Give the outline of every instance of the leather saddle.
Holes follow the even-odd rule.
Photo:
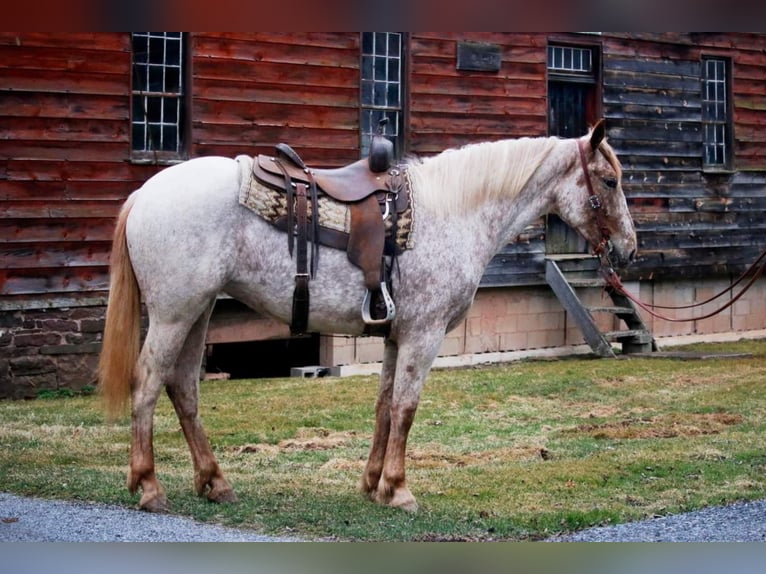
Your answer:
[[[396,216],[407,208],[409,199],[400,168],[392,166],[393,144],[381,134],[373,135],[370,156],[340,168],[330,169],[309,168],[290,146],[283,143],[276,146],[276,156],[257,155],[253,165],[253,175],[261,184],[287,195],[287,216],[274,224],[287,232],[288,247],[291,257],[296,249],[296,285],[293,297],[293,314],[291,330],[294,334],[307,332],[309,301],[308,280],[314,277],[318,264],[318,244],[346,250],[349,261],[362,270],[367,290],[362,307],[362,316],[367,326],[376,327],[369,332],[377,332],[389,325],[395,315],[395,305],[387,286],[388,277],[385,256],[396,256],[396,248],[392,241],[386,241],[386,219],[391,219],[389,234],[396,235]],[[350,213],[350,230],[348,235],[319,227],[319,198],[324,196],[347,205]],[[311,245],[310,269],[308,251],[309,241]]]

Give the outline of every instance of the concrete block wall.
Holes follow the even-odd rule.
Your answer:
[[[441,357],[512,351],[518,351],[582,345],[584,341],[582,334],[547,286],[480,289],[466,319],[446,336],[439,353]],[[655,318],[645,312],[641,314],[662,347],[662,339],[684,335],[708,335],[766,329],[766,281],[754,284],[745,295],[722,313],[708,319],[688,322],[673,322]],[[730,284],[725,279],[673,282],[629,282],[625,286],[648,304],[674,306],[687,305],[707,299],[727,288]],[[382,361],[382,343],[380,338],[322,337],[321,356],[324,364],[330,366],[376,363]],[[660,313],[671,318],[687,318],[705,315],[729,301],[732,295],[728,294],[699,308],[676,310],[656,309]],[[577,289],[582,301],[589,306],[612,306],[611,300],[600,288]],[[598,313],[593,316],[603,332],[625,328],[614,315]]]

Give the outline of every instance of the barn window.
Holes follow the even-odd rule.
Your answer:
[[[185,97],[186,86],[185,69],[185,35],[179,32],[132,32],[133,65],[132,106],[132,147],[134,159],[155,161],[183,159],[185,151],[185,116],[186,112]]]
[[[395,154],[400,157],[402,153],[403,111],[403,34],[392,32],[363,32],[361,39],[362,44],[361,65],[361,150],[363,156],[368,155],[371,136],[376,132],[379,121],[384,118],[389,118],[384,133],[394,142]]]
[[[731,139],[730,84],[729,61],[723,58],[705,57],[702,61],[702,110],[703,132],[703,164],[705,168],[720,169],[728,169],[731,165]]]

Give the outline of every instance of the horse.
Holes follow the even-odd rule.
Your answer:
[[[153,446],[153,421],[156,402],[163,387],[171,400],[191,452],[196,493],[214,502],[234,502],[238,498],[218,465],[198,414],[198,387],[207,327],[218,294],[225,293],[268,317],[290,324],[296,267],[285,247],[285,234],[238,203],[241,173],[233,158],[205,156],[162,169],[126,198],[117,218],[110,262],[110,288],[99,367],[99,389],[107,413],[112,417],[131,408],[131,440],[127,486],[133,495],[141,488],[139,508],[150,511],[168,511],[168,499],[156,475]],[[361,493],[376,503],[414,512],[419,507],[405,480],[405,458],[408,434],[415,417],[423,385],[445,335],[466,316],[489,260],[505,245],[515,240],[527,225],[553,212],[587,239],[593,250],[616,266],[625,266],[635,258],[637,240],[621,184],[621,164],[606,138],[602,119],[584,135],[576,138],[528,137],[470,144],[423,158],[409,157],[403,165],[411,182],[410,198],[417,210],[414,246],[398,255],[398,271],[392,275],[397,311],[385,338],[372,441],[360,484]],[[357,336],[366,328],[359,311],[366,292],[361,272],[342,251],[321,247],[321,262],[312,281],[308,331]],[[148,330],[141,346],[141,302],[148,313]]]

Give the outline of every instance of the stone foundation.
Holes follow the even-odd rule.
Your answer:
[[[65,389],[77,391],[96,383],[96,372],[104,323],[105,306],[58,309],[43,309],[0,311],[0,398],[33,398],[43,391],[53,391]]]

